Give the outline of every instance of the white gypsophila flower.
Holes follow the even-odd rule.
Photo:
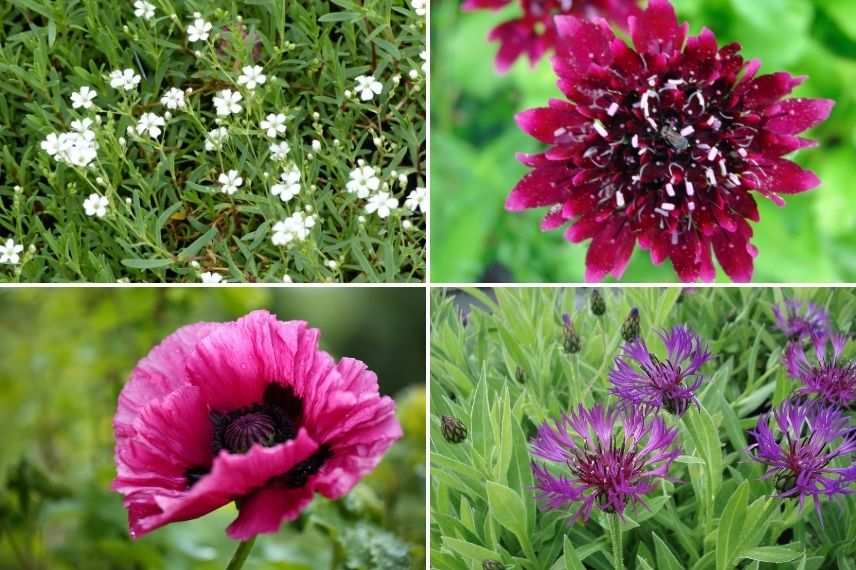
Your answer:
[[[20,244],[16,244],[12,238],[8,238],[3,244],[0,244],[0,263],[15,265],[20,262],[20,253],[24,251],[24,246]]]
[[[276,138],[278,135],[286,132],[287,128],[285,124],[286,118],[284,114],[267,114],[267,117],[260,122],[260,128],[266,131],[267,138]]]
[[[50,133],[40,145],[42,149],[57,161],[73,166],[88,166],[97,156],[97,143],[93,131],[84,129],[80,132]],[[79,123],[77,127],[83,127],[85,123]]]
[[[371,214],[377,212],[377,215],[381,218],[387,218],[390,214],[392,210],[398,207],[398,200],[390,195],[388,192],[378,192],[370,197],[365,207],[366,212]]]
[[[170,109],[184,109],[186,104],[185,99],[185,94],[182,90],[173,87],[166,91],[166,92],[160,99],[161,104]]]
[[[374,76],[367,76],[361,75],[355,78],[357,85],[356,90],[360,95],[360,99],[364,101],[368,101],[373,99],[375,95],[381,94],[383,87],[382,83],[376,80]]]
[[[243,179],[239,174],[237,170],[229,170],[228,172],[219,174],[218,181],[221,185],[221,192],[222,192],[228,195],[234,195],[243,184]]]
[[[301,191],[300,180],[302,175],[297,167],[292,167],[283,172],[280,178],[282,182],[272,186],[271,191],[274,196],[279,196],[282,202],[288,202]]]
[[[263,73],[263,68],[257,65],[255,66],[244,66],[242,69],[242,74],[238,77],[237,82],[239,85],[243,85],[250,90],[254,90],[257,86],[262,85],[266,82],[266,77]]]
[[[82,134],[91,131],[91,127],[93,123],[92,119],[88,118],[77,120],[72,121],[71,125],[71,129],[76,132]]]
[[[320,151],[322,147],[322,143],[318,140],[317,139],[312,141],[311,146],[314,152],[320,152]]]
[[[302,212],[298,211],[287,218],[275,224],[273,228],[272,241],[274,245],[285,245],[294,241],[304,241],[309,235],[316,222],[315,215],[306,215]]]
[[[426,16],[426,0],[410,0],[411,5],[415,13],[420,16]]]
[[[410,231],[413,227],[413,225],[411,221],[407,219],[403,219],[401,223],[402,227],[405,231]]]
[[[138,17],[147,20],[151,19],[155,13],[155,6],[148,2],[143,0],[138,0],[134,2],[134,14]]]
[[[242,97],[241,93],[229,89],[225,89],[218,92],[213,101],[218,116],[227,116],[231,114],[235,114],[241,112],[242,108],[240,104]]]
[[[165,119],[153,113],[143,113],[140,118],[137,124],[136,129],[137,134],[142,135],[146,134],[153,138],[157,138],[162,132],[161,127],[165,126]]]
[[[408,73],[409,78],[413,80],[417,80],[419,76],[419,72],[415,69],[411,69]]]
[[[96,91],[88,86],[83,86],[76,92],[72,93],[70,97],[73,109],[77,109],[80,108],[89,109],[94,106],[92,101],[97,95]]]
[[[207,41],[209,37],[209,33],[212,28],[212,24],[204,20],[203,18],[196,16],[192,24],[187,28],[188,42]]]
[[[405,207],[414,212],[418,210],[422,212],[427,212],[427,190],[422,187],[418,187],[410,192],[405,201]]]
[[[270,150],[272,160],[282,160],[286,158],[290,150],[290,146],[288,142],[283,141],[280,143],[275,143],[270,145]]]
[[[217,284],[223,282],[223,277],[219,273],[213,272],[202,272],[200,276],[202,283],[213,284]]]
[[[293,283],[293,279],[287,274],[285,274],[282,279],[282,282],[285,283]]]
[[[129,68],[124,70],[115,70],[110,73],[109,78],[111,87],[128,91],[133,90],[140,82],[142,78],[133,69]]]
[[[59,151],[59,139],[56,133],[50,133],[40,144],[41,148],[51,157],[55,156]]]
[[[108,199],[93,192],[83,203],[83,205],[86,215],[92,217],[103,218],[106,216],[109,203]]]
[[[334,260],[326,260],[324,263],[325,266],[332,270],[336,270],[338,267],[338,263]]]
[[[420,53],[420,58],[423,60],[422,69],[423,74],[426,75],[428,74],[427,68],[428,64],[428,55],[426,50],[422,50]]]
[[[211,130],[207,133],[204,146],[206,151],[220,150],[223,144],[229,136],[228,128],[222,127]]]
[[[380,186],[380,179],[376,176],[374,168],[366,165],[356,168],[350,172],[350,179],[346,185],[347,192],[355,194],[360,198],[367,198],[373,192],[378,190]]]

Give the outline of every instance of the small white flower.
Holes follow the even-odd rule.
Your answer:
[[[186,105],[184,92],[180,89],[174,88],[170,88],[162,97],[160,100],[161,104],[170,109],[183,109]]]
[[[420,211],[427,212],[427,192],[425,188],[421,187],[418,187],[410,192],[405,201],[405,207],[413,212]]]
[[[137,134],[142,135],[146,134],[153,138],[157,138],[162,132],[161,127],[165,126],[165,119],[153,113],[143,113],[140,118],[137,124],[136,129]]]
[[[187,27],[188,42],[207,41],[209,37],[209,33],[212,28],[212,24],[197,16],[191,25]]]
[[[218,92],[213,101],[218,116],[226,116],[241,112],[242,108],[240,104],[242,97],[241,93],[227,89],[225,89]]]
[[[426,16],[426,0],[410,0],[411,5],[415,13],[420,16]]]
[[[409,219],[404,219],[402,222],[402,228],[406,231],[410,231],[413,227],[412,223]]]
[[[155,6],[146,1],[142,0],[138,0],[134,2],[134,14],[138,17],[147,20],[151,19],[155,13]]]
[[[283,142],[271,144],[270,147],[271,158],[274,160],[282,160],[286,158],[290,150],[290,146],[288,142],[284,141]]]
[[[372,76],[364,76],[363,75],[356,77],[356,84],[357,82],[356,90],[360,95],[361,100],[366,101],[372,100],[375,95],[380,95],[383,89],[383,85]]]
[[[109,77],[111,87],[128,91],[132,90],[141,82],[141,76],[132,69],[130,68],[123,70],[115,70],[111,72]]]
[[[263,73],[263,67],[257,66],[244,66],[242,69],[242,74],[239,76],[237,81],[239,85],[245,85],[250,90],[254,90],[257,86],[262,85],[266,82],[266,77]]]
[[[408,72],[408,75],[412,81],[418,79],[419,75],[418,71],[416,69],[412,69]]]
[[[213,272],[202,272],[200,276],[202,283],[217,284],[223,282],[223,277],[219,273]]]
[[[41,148],[46,152],[52,157],[56,155],[60,151],[59,143],[59,139],[56,133],[50,133],[40,144]]]
[[[5,242],[4,244],[0,244],[0,263],[15,265],[20,262],[20,254],[24,248],[22,244],[16,244],[13,239],[9,238]]]
[[[106,215],[109,202],[107,198],[94,193],[92,193],[83,203],[84,208],[87,216],[93,216],[99,218],[104,218]]]
[[[316,153],[321,151],[322,145],[320,141],[318,140],[313,140],[311,144],[312,149],[313,149]]]
[[[224,127],[220,127],[212,130],[207,133],[205,143],[205,150],[210,151],[219,150],[229,135],[228,129]]]
[[[266,132],[267,137],[271,138],[275,138],[280,134],[285,133],[287,129],[285,124],[286,118],[284,114],[268,114],[260,123],[260,128],[267,131]]]
[[[387,218],[390,214],[392,210],[398,207],[398,200],[390,195],[388,192],[378,192],[370,197],[365,207],[366,213],[372,213],[376,212],[380,218]]]
[[[348,193],[354,193],[360,198],[367,198],[373,192],[378,190],[380,186],[380,179],[376,176],[374,167],[369,166],[362,166],[355,169],[350,172],[350,179],[346,186]]]
[[[299,211],[274,225],[273,230],[272,241],[274,245],[285,245],[294,241],[303,241],[308,237],[312,227],[314,227],[316,220],[315,216],[311,215],[306,215]]]
[[[336,270],[338,267],[338,263],[334,260],[326,260],[324,263],[328,268],[332,270]]]
[[[228,172],[219,174],[218,181],[221,185],[221,192],[230,195],[235,194],[243,183],[243,179],[239,174],[237,170],[229,170]]]
[[[90,131],[91,127],[93,123],[92,119],[88,118],[84,118],[84,119],[72,121],[71,126],[72,130],[79,133],[84,134]]]
[[[282,281],[284,283],[293,283],[293,281],[291,277],[287,274],[283,276]]]
[[[119,144],[123,147],[126,146],[127,142],[125,138],[123,137],[119,137],[118,140]]]
[[[288,202],[300,192],[301,188],[300,184],[301,174],[297,167],[292,167],[282,173],[280,178],[282,183],[273,185],[270,190],[274,196],[279,196],[282,202]]]
[[[74,109],[82,108],[87,109],[94,107],[92,101],[97,96],[97,92],[88,86],[83,86],[76,92],[72,93],[70,98]]]

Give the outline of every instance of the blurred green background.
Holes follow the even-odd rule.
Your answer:
[[[542,233],[537,225],[546,210],[514,214],[503,211],[504,198],[527,170],[514,159],[515,152],[534,152],[544,147],[518,130],[513,118],[518,111],[546,104],[550,97],[561,97],[547,57],[534,69],[520,59],[505,77],[495,74],[493,61],[498,44],[486,40],[490,28],[521,13],[518,0],[500,12],[460,12],[458,0],[432,2],[432,89],[431,93],[432,209],[431,271],[434,282],[507,281],[530,282],[582,282],[587,244],[574,245],[564,241],[561,231]],[[762,221],[754,226],[760,254],[756,261],[755,282],[848,282],[856,280],[856,190],[851,178],[856,154],[856,108],[852,86],[856,84],[856,0],[673,0],[681,19],[689,22],[692,35],[705,26],[714,30],[720,45],[739,40],[745,57],[762,59],[761,74],[782,70],[810,76],[794,95],[829,98],[838,101],[830,120],[811,133],[820,143],[820,148],[803,150],[795,160],[816,172],[824,185],[806,194],[787,197],[788,206],[782,209],[759,197]],[[622,281],[631,282],[676,281],[671,265],[652,266],[648,254],[637,250]]]
[[[344,499],[335,503],[316,498],[300,524],[286,525],[277,535],[261,535],[244,569],[424,568],[425,410],[425,290],[416,288],[349,288],[283,289],[234,288],[32,289],[0,289],[0,417],[3,421],[0,448],[0,570],[224,569],[236,545],[225,536],[225,529],[236,513],[232,505],[194,521],[169,525],[133,543],[129,539],[121,497],[108,488],[114,475],[112,419],[118,394],[137,360],[177,327],[200,320],[229,321],[257,308],[267,308],[283,319],[304,319],[322,331],[321,346],[335,357],[351,356],[364,360],[379,376],[382,393],[394,396],[406,437],[391,448],[381,465]]]

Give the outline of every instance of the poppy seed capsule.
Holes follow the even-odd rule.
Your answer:
[[[567,313],[562,315],[563,325],[563,346],[566,353],[571,354],[575,354],[579,352],[581,348],[580,338],[575,329],[569,315]]]
[[[483,570],[504,570],[504,566],[500,561],[492,560],[488,559],[483,561],[482,566]]]
[[[640,333],[640,318],[638,309],[634,307],[630,312],[622,327],[622,337],[627,342],[631,342],[637,339]]]
[[[467,428],[460,420],[452,416],[442,416],[441,421],[441,431],[444,437],[448,442],[456,444],[463,442],[467,436]]]
[[[603,297],[598,289],[594,289],[591,294],[590,301],[591,310],[594,315],[599,317],[605,314],[606,310],[606,306],[605,301]]]

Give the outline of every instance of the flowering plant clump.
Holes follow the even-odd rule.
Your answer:
[[[260,533],[276,532],[283,522],[296,519],[318,493],[333,500],[346,495],[380,460],[385,452],[402,434],[392,399],[378,395],[377,377],[362,362],[347,357],[337,362],[318,348],[319,332],[298,321],[281,322],[268,312],[256,311],[232,323],[200,323],[181,328],[158,345],[136,367],[121,394],[115,418],[117,476],[112,487],[123,495],[132,537],[136,538],[167,524],[199,517],[234,501],[240,513],[227,532],[231,538],[246,540]]]
[[[516,117],[523,131],[551,147],[545,152],[519,157],[531,170],[512,191],[505,205],[510,212],[550,206],[541,228],[548,231],[566,226],[565,237],[574,243],[591,240],[586,259],[586,281],[598,281],[609,275],[620,279],[637,244],[649,252],[654,265],[669,259],[682,282],[712,281],[716,274],[711,250],[727,275],[735,281],[751,281],[757,249],[751,242],[753,232],[750,223],[760,221],[753,192],[784,206],[782,195],[807,191],[821,184],[817,176],[784,157],[814,143],[796,135],[828,118],[833,101],[787,97],[805,78],[783,72],[755,77],[761,62],[743,60],[738,43],[719,48],[713,33],[705,27],[698,36],[687,38],[688,24],[679,24],[669,0],[650,0],[646,11],[628,20],[633,48],[617,38],[604,20],[563,16],[555,17],[558,39],[553,65],[564,100],[552,100],[548,107],[527,110]]]
[[[793,341],[789,344],[784,355],[784,363],[789,375],[802,384],[798,391],[800,395],[814,397],[829,404],[846,407],[856,403],[856,361],[842,357],[848,338],[838,334],[831,334],[827,337],[813,337],[813,346],[814,360],[807,354],[804,346]]]
[[[622,27],[626,25],[628,16],[640,13],[636,0],[519,0],[522,15],[499,25],[490,32],[489,40],[499,42],[500,47],[496,57],[496,67],[501,72],[506,72],[518,58],[525,55],[533,66],[546,53],[554,48],[558,38],[556,25],[554,17],[561,15],[576,15],[587,18],[601,16]],[[499,10],[512,3],[517,4],[511,0],[464,0],[462,6],[464,10],[488,9]]]
[[[416,281],[424,279],[425,210],[403,205],[415,191],[425,187],[425,11],[405,0],[340,5],[322,0],[310,1],[237,4],[221,1],[197,5],[144,2],[98,3],[97,12],[15,2],[3,16],[0,57],[6,72],[0,143],[8,149],[0,175],[0,238],[26,247],[16,262],[0,266],[0,281],[134,281],[199,282],[205,273],[220,273],[228,282]],[[302,226],[299,239],[279,240],[276,225],[302,217],[316,223]],[[351,171],[364,167],[373,169],[368,192],[350,192]],[[92,216],[93,194],[106,209]],[[26,40],[32,32],[50,40],[43,43]]]
[[[434,568],[559,568],[736,570],[773,562],[798,569],[809,558],[818,570],[845,568],[856,552],[851,516],[856,510],[856,414],[851,403],[803,391],[800,380],[789,379],[789,352],[806,347],[773,331],[773,306],[806,302],[826,312],[831,322],[852,322],[856,293],[851,289],[800,291],[800,301],[787,301],[789,292],[767,289],[705,288],[686,295],[682,289],[614,289],[499,288],[471,291],[473,302],[435,290],[432,301],[431,561]],[[829,368],[845,368],[843,336],[835,334],[836,364],[824,356]],[[630,340],[624,339],[628,319],[634,323]],[[572,335],[574,351],[566,350],[567,338]]]

